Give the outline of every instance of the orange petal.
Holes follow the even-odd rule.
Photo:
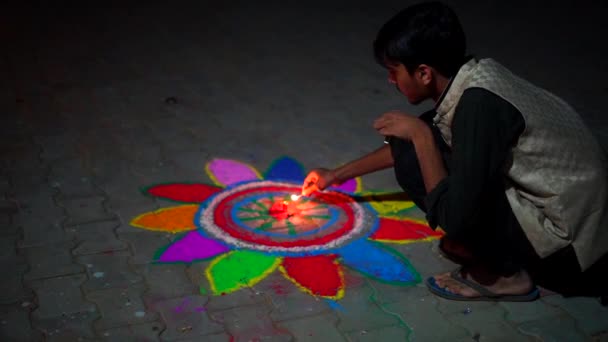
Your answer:
[[[284,276],[293,282],[304,291],[313,295],[334,299],[340,299],[344,294],[344,276],[341,268],[335,256],[331,255],[318,255],[320,256],[298,257],[288,257],[284,258],[280,269]]]
[[[131,221],[131,225],[150,230],[164,231],[174,233],[196,229],[194,219],[199,207],[198,205],[185,205],[176,207],[163,208],[153,212],[149,212],[136,217]]]
[[[432,240],[442,236],[441,232],[434,231],[425,223],[409,219],[404,219],[398,220],[385,218],[381,218],[379,227],[370,237],[372,240],[389,242],[404,243]]]

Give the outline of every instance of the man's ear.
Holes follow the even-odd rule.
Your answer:
[[[416,77],[424,86],[428,85],[432,82],[434,77],[433,70],[431,67],[425,64],[420,64],[417,69],[416,72]]]

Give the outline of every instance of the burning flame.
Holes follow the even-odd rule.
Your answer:
[[[291,196],[291,200],[293,201],[297,201],[301,196],[301,195],[292,194]]]

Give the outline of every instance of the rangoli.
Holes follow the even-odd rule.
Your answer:
[[[189,263],[212,259],[205,272],[213,294],[226,294],[254,285],[277,269],[297,286],[311,295],[339,300],[344,294],[345,287],[343,267],[349,267],[377,280],[402,285],[417,284],[421,277],[404,257],[384,243],[408,243],[437,239],[442,233],[431,230],[424,222],[407,217],[407,212],[415,205],[410,201],[390,199],[382,200],[382,194],[362,191],[361,178],[349,180],[341,185],[293,201],[290,196],[298,193],[305,176],[304,168],[292,158],[283,157],[276,160],[263,175],[247,164],[227,159],[214,159],[207,164],[206,171],[215,184],[193,183],[175,183],[154,185],[143,189],[146,195],[182,203],[138,216],[131,221],[132,226],[181,234],[172,243],[157,252],[154,261],[160,263]]]

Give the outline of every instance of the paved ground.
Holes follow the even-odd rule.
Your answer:
[[[151,265],[153,252],[170,241],[171,236],[130,227],[128,222],[135,216],[167,204],[141,195],[139,188],[153,183],[183,180],[210,182],[202,168],[212,157],[237,158],[263,171],[274,158],[288,154],[309,167],[338,165],[374,148],[381,142],[369,125],[384,110],[398,108],[418,114],[422,109],[409,107],[386,83],[386,75],[374,63],[369,45],[381,23],[409,2],[382,0],[371,2],[265,2],[264,6],[244,1],[170,4],[97,8],[6,7],[2,12],[0,75],[1,126],[0,213],[0,261],[4,275],[0,280],[0,341],[53,341],[100,340],[133,341],[174,340],[207,341],[291,340],[340,341],[467,341],[608,341],[608,311],[596,298],[549,296],[530,304],[458,303],[435,299],[422,285],[408,288],[386,285],[348,272],[348,292],[337,308],[303,293],[276,273],[250,289],[224,296],[201,294],[199,285],[205,288],[204,263],[189,265]],[[605,115],[608,69],[599,47],[607,34],[602,2],[532,5],[519,1],[468,1],[455,6],[470,37],[471,52],[496,58],[520,74],[564,97],[580,110],[604,145],[608,147],[608,122]],[[424,277],[454,266],[437,256],[435,242],[397,246]],[[363,178],[368,189],[398,189],[389,171]],[[205,307],[204,311],[188,310],[177,315],[172,309],[187,301]],[[165,103],[167,97],[175,97],[178,103]],[[277,294],[276,283],[287,290]]]

